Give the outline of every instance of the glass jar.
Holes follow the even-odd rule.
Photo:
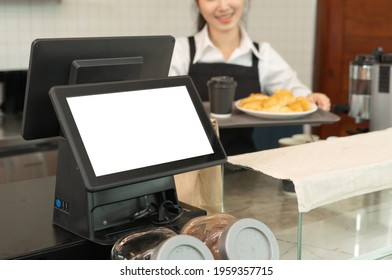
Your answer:
[[[182,227],[181,234],[189,234],[201,240],[210,250],[215,260],[228,260],[251,259],[257,260],[270,259],[279,259],[279,250],[278,243],[273,233],[266,225],[259,221],[251,218],[239,219],[227,214],[216,214],[208,216],[198,217],[191,220]]]
[[[111,258],[114,260],[149,260],[154,249],[161,243],[169,238],[178,235],[174,231],[164,227],[160,227],[155,229],[134,233],[131,234],[117,240],[113,246],[111,252]]]
[[[221,259],[219,248],[220,239],[221,235],[225,229],[236,221],[237,219],[233,216],[226,214],[219,213],[214,215],[202,216],[195,218],[191,220],[184,225],[181,230],[181,234],[185,234],[193,236],[201,240],[211,251],[215,259]]]
[[[111,253],[111,259],[116,260],[213,260],[213,256],[205,244],[198,239],[192,236],[180,235],[169,229],[164,227],[154,229],[131,234],[120,239],[113,245]]]

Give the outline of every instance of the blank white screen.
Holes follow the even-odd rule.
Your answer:
[[[212,148],[185,86],[104,94],[66,98],[96,176],[101,176],[154,165],[205,155],[213,153]]]

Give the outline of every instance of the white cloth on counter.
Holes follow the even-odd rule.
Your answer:
[[[385,130],[343,137],[332,140],[315,142],[306,144],[263,151],[229,157],[228,161],[232,164],[250,168],[276,178],[291,180],[294,184],[297,196],[299,212],[306,212],[321,206],[355,196],[385,189],[392,188],[392,128]]]

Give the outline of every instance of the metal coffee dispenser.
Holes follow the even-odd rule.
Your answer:
[[[391,73],[392,59],[392,54],[384,54],[382,48],[376,48],[372,54],[358,55],[355,60],[350,63],[349,99],[349,116],[354,118],[357,124],[369,119],[369,130],[372,131],[384,129],[392,126],[392,112],[391,114],[392,104]]]
[[[372,75],[372,69],[374,64],[376,60],[374,55],[358,55],[354,61],[350,62],[350,66],[349,95],[349,116],[355,119],[356,123],[360,123],[365,120],[370,120],[370,103]]]

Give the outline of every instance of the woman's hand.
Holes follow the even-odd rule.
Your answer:
[[[322,93],[312,93],[307,96],[307,97],[309,101],[316,104],[319,108],[324,110],[326,111],[330,111],[331,109],[331,103],[329,97]]]

